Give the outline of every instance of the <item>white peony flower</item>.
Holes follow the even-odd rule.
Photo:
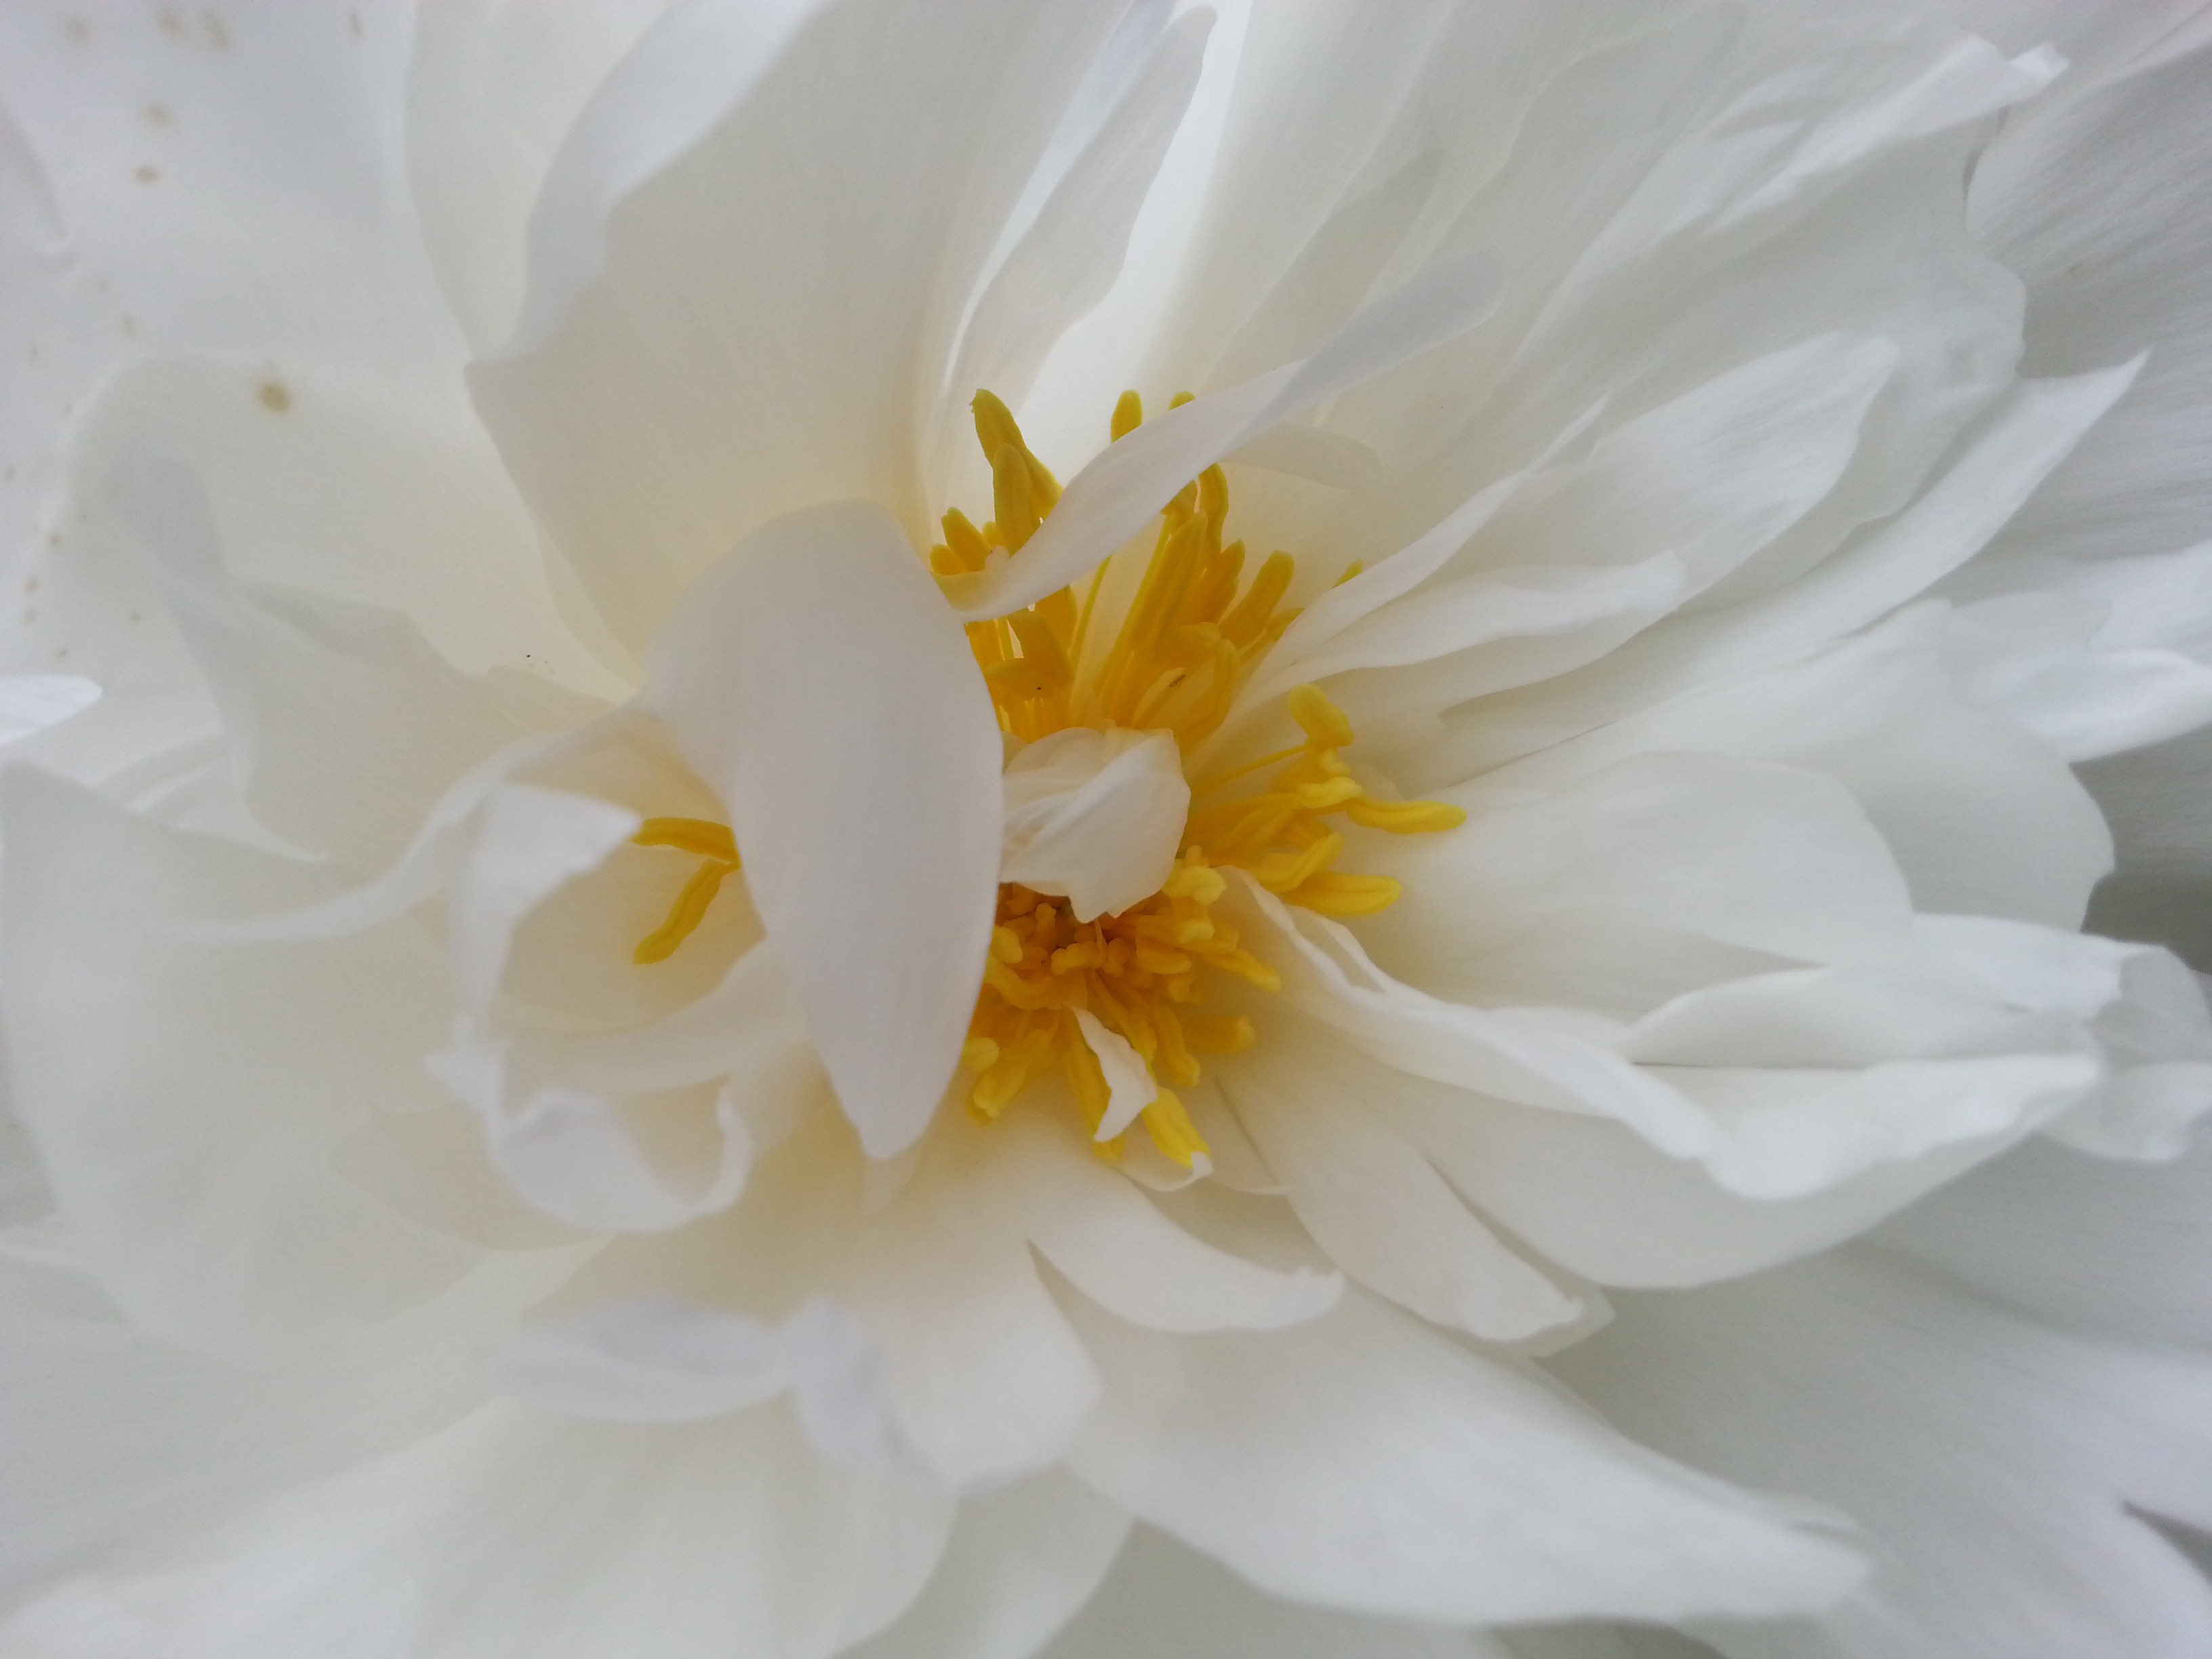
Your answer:
[[[2206,1152],[2212,1017],[2176,945],[2203,952],[2212,620],[2202,216],[2208,13],[1991,3],[1121,6],[1031,0],[456,0],[70,10],[37,0],[0,15],[11,621],[0,692],[0,983],[12,1121],[0,1142],[0,1655],[9,1659],[831,1659],[1661,1655],[1694,1638],[1733,1659],[2177,1659],[2212,1650],[2212,1590],[2173,1541],[2212,1523]]]

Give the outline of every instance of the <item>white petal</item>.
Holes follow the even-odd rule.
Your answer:
[[[587,719],[598,708],[544,681],[471,677],[453,667],[401,614],[302,592],[240,585],[226,570],[227,547],[204,482],[184,464],[116,436],[122,453],[107,478],[112,507],[153,555],[179,629],[210,686],[241,760],[246,800],[263,824],[301,846],[374,869],[395,856],[447,787],[496,750]],[[478,593],[469,609],[504,610],[503,598]],[[128,410],[110,410],[110,424],[128,425]]]
[[[11,675],[0,678],[0,744],[64,720],[98,702],[102,691],[98,683],[74,675]]]
[[[380,1108],[405,1109],[434,1099],[419,1064],[445,1021],[446,969],[433,940],[408,923],[316,946],[204,943],[183,935],[192,924],[295,907],[329,890],[326,880],[268,854],[157,828],[70,786],[18,769],[6,786],[5,954],[0,963],[11,1069],[11,1109],[32,1135],[58,1204],[106,1286],[144,1328],[190,1346],[222,1346],[290,1328],[382,1316],[421,1300],[468,1267],[476,1251],[408,1222],[330,1170],[331,1155]]]
[[[738,956],[714,989],[662,1018],[618,1030],[582,1033],[534,1030],[517,1038],[532,1072],[587,1089],[628,1093],[671,1089],[725,1079],[763,1146],[775,1143],[825,1084],[799,1009],[773,945],[763,940]]]
[[[562,1325],[527,1329],[507,1345],[495,1362],[495,1375],[507,1390],[572,1415],[617,1421],[676,1424],[725,1416],[791,1391],[816,1448],[835,1461],[905,1473],[915,1467],[888,1413],[881,1356],[850,1313],[822,1298],[811,1299],[777,1324],[665,1298],[609,1303]]]
[[[1830,333],[1734,367],[1691,392],[1607,432],[1587,456],[1510,501],[1477,541],[1511,550],[1514,562],[1606,559],[1624,564],[1670,551],[1684,562],[1694,593],[1737,568],[1813,508],[1835,485],[1855,453],[1869,408],[1898,368],[1899,349],[1887,340]]]
[[[501,1401],[439,1434],[273,1505],[249,1524],[193,1537],[189,1554],[100,1587],[168,1652],[187,1659],[596,1659],[629,1650],[649,1630],[655,1659],[725,1659],[734,1652],[824,1659],[888,1624],[915,1596],[943,1547],[953,1505],[914,1484],[823,1463],[785,1414],[770,1408],[699,1425],[587,1424]],[[38,1637],[78,1635],[81,1621],[25,1621]],[[100,1650],[60,1646],[67,1659],[91,1659]]]
[[[611,1097],[556,1086],[535,1088],[510,1101],[502,1073],[464,1048],[435,1057],[435,1075],[483,1117],[489,1150],[501,1171],[523,1198],[548,1215],[588,1231],[659,1232],[728,1207],[744,1189],[754,1154],[744,1116],[726,1091],[703,1099],[696,1091],[668,1100],[626,1103]],[[656,1158],[647,1148],[655,1141],[675,1143]]]
[[[381,1114],[363,1125],[331,1155],[331,1170],[395,1211],[431,1229],[496,1251],[532,1250],[577,1242],[576,1230],[533,1207],[520,1196],[494,1161],[479,1118],[458,1103],[440,1109]]]
[[[1115,1561],[1129,1531],[1129,1516],[1063,1472],[1056,1471],[1014,1487],[963,1502],[945,1553],[927,1587],[895,1625],[845,1656],[845,1659],[1026,1659],[1091,1597]]]
[[[1974,232],[2028,284],[2027,365],[2033,374],[2074,373],[2149,350],[2141,380],[2006,532],[2002,546],[2090,558],[2164,553],[2203,539],[2208,520],[2205,367],[2212,343],[2212,278],[2208,278],[2202,219],[2194,212],[2212,167],[2199,101],[2212,41],[2177,18],[2160,50],[2133,52],[2072,98],[2054,97],[2008,125],[1974,173],[1970,201]],[[2120,7],[2116,18],[2150,27],[2160,21]],[[2068,25],[2081,15],[2065,7],[2057,22]]]
[[[1018,406],[1051,347],[1072,322],[1093,308],[1107,295],[1121,270],[1132,225],[1195,89],[1214,19],[1210,10],[1188,10],[1160,34],[1149,56],[1133,72],[1121,100],[1038,209],[1035,220],[995,272],[976,302],[947,383],[957,401],[986,387]],[[947,439],[958,442],[968,434],[948,431]]]
[[[1933,600],[1911,608],[1791,667],[1717,679],[1495,769],[1486,781],[1493,785],[1550,787],[1632,753],[1681,750],[1784,763],[1826,772],[1849,788],[1887,844],[1919,909],[2014,918],[2067,929],[2077,927],[2092,886],[2111,868],[2111,837],[2087,792],[2057,755],[2004,718],[1962,696],[1942,653],[1948,626],[1947,607]],[[2034,838],[2018,836],[2016,824],[2031,811],[2042,830]]]
[[[1893,854],[1844,787],[1817,772],[1694,754],[1645,752],[1618,762],[1551,793],[1498,800],[1479,786],[1444,794],[1470,808],[1470,822],[1449,835],[1396,838],[1366,850],[1365,866],[1401,881],[1410,900],[1362,925],[1362,940],[1394,973],[1439,993],[1480,1001],[1551,1001],[1635,1015],[1671,994],[1789,961],[1869,963],[1893,959],[1910,948],[1911,902]]]
[[[1885,1163],[1798,1200],[1753,1199],[1727,1189],[1698,1164],[1662,1153],[1635,1133],[1615,1123],[1456,1094],[1408,1079],[1393,1091],[1389,1115],[1458,1189],[1547,1259],[1602,1285],[1692,1286],[1759,1271],[1847,1239],[2002,1148],[2007,1138],[1978,1139],[1907,1163]]]
[[[1694,613],[1660,624],[1573,680],[1553,686],[1486,732],[1475,721],[1467,721],[1445,781],[1585,732],[1730,674],[1746,674],[1788,662],[1865,626],[1941,581],[1984,548],[2053,469],[2124,392],[2136,370],[2130,365],[2063,380],[2022,382],[2002,401],[1948,468],[1911,504],[1805,575],[1771,593],[1710,614]]]
[[[1615,1324],[1553,1365],[1637,1437],[1746,1482],[1788,1487],[1842,1505],[1862,1524],[1875,1573],[1798,1651],[1856,1659],[1944,1659],[1983,1653],[2050,1659],[2109,1653],[2180,1659],[2212,1644],[2212,1590],[2183,1557],[2124,1505],[2175,1513],[2201,1525],[2212,1455],[2203,1428],[2212,1377],[2202,1356],[2089,1343],[2004,1313],[1880,1253],[1855,1249],[1730,1285],[1664,1297],[1618,1297]],[[1759,1646],[1717,1629],[1699,1632],[1744,1659]]]
[[[1172,871],[1191,797],[1179,751],[1170,733],[1071,727],[1027,744],[1008,764],[1003,778],[1006,812],[1000,879],[1071,898],[1074,919],[1081,923],[1130,908],[1158,891]]]
[[[1477,1218],[1393,1122],[1368,1106],[1392,1093],[1399,1077],[1338,1044],[1289,1029],[1273,1021],[1261,1048],[1222,1069],[1224,1088],[1285,1189],[1293,1211],[1329,1258],[1366,1285],[1431,1320],[1494,1341],[1517,1341],[1581,1318],[1584,1307],[1508,1248]]]
[[[1098,1061],[1109,1090],[1109,1104],[1094,1138],[1101,1141],[1110,1141],[1124,1133],[1142,1111],[1158,1098],[1158,1087],[1149,1069],[1130,1043],[1085,1009],[1075,1009],[1075,1015],[1083,1039]]]
[[[1310,357],[1169,411],[1109,447],[1073,478],[1052,514],[1017,557],[975,575],[947,579],[945,590],[964,617],[999,616],[1043,597],[1085,574],[1137,533],[1192,477],[1261,433],[1321,401],[1362,383],[1473,326],[1494,304],[1498,282],[1486,259],[1441,261],[1350,320]]]
[[[1317,1317],[1334,1304],[1341,1284],[1335,1275],[1298,1267],[1282,1273],[1203,1243],[1170,1218],[1151,1200],[1055,1127],[1010,1120],[995,1131],[1007,1144],[994,1150],[1008,1158],[1021,1195],[1026,1237],[1078,1289],[1123,1319],[1146,1328],[1170,1331],[1279,1328]]]
[[[0,177],[44,174],[24,211],[0,202],[11,246],[0,267],[10,300],[6,339],[11,369],[0,447],[21,476],[0,498],[0,544],[27,552],[62,520],[41,522],[56,443],[101,383],[152,349],[234,350],[280,374],[309,355],[425,405],[454,405],[462,346],[422,260],[395,152],[413,7],[363,0],[330,15],[273,11],[179,9],[167,27],[159,16],[84,19],[82,41],[58,15],[12,12],[0,21],[0,94],[21,149],[0,138]],[[389,547],[387,562],[404,562],[411,549]],[[264,414],[241,379],[248,413]]]
[[[615,848],[625,843],[642,822],[636,813],[588,797],[510,782],[495,788],[483,805],[480,823],[450,896],[448,915],[464,1008],[482,1014],[496,997],[519,924],[557,888],[597,867]]]
[[[939,1482],[966,1490],[992,1486],[1046,1467],[1061,1455],[1098,1398],[1097,1370],[1043,1284],[1028,1243],[1022,1212],[1030,1200],[1020,1164],[994,1139],[1015,1125],[978,1126],[953,1113],[936,1127],[915,1174],[891,1204],[872,1218],[830,1283],[830,1293],[857,1314],[886,1356],[888,1383],[902,1434]]]
[[[1264,1593],[1207,1557],[1148,1528],[1139,1528],[1097,1595],[1041,1659],[1126,1659],[1139,1655],[1162,1659],[1514,1659],[1516,1656],[1482,1632],[1370,1618],[1287,1601]]]
[[[949,13],[875,0],[837,6],[702,0],[672,12],[605,87],[553,169],[533,227],[532,288],[514,352],[472,370],[471,386],[513,474],[614,635],[640,649],[697,576],[757,526],[796,510],[854,497],[881,503],[917,533],[932,515],[921,494],[921,413],[938,409],[957,329],[1001,224],[1116,15],[1111,7],[1036,7],[1001,0]]]
[[[0,1378],[12,1407],[0,1421],[0,1455],[9,1473],[0,1490],[0,1538],[11,1600],[40,1581],[106,1566],[127,1555],[143,1559],[169,1540],[204,1538],[223,1522],[289,1489],[407,1445],[465,1414],[487,1395],[479,1346],[574,1268],[564,1255],[491,1262],[416,1309],[371,1326],[292,1338],[280,1348],[248,1356],[197,1354],[136,1329],[93,1279],[76,1265],[40,1256],[18,1233],[0,1253]]]
[[[2033,1139],[1888,1221],[1875,1237],[1884,1249],[1901,1251],[1987,1296],[2035,1317],[2095,1337],[2179,1347],[2200,1346],[2212,1325],[2212,1283],[2199,1269],[2212,1247],[2212,1210],[2203,1200],[2212,1171],[2212,1139],[2200,1135],[2169,1164],[2118,1163]]]
[[[794,982],[838,1097],[872,1157],[890,1157],[920,1135],[958,1060],[995,907],[1001,819],[998,726],[963,632],[895,526],[872,510],[849,505],[792,516],[752,536],[694,588],[653,650],[648,696],[688,760],[728,806],[753,901]]]
[[[580,7],[514,4],[503,0],[475,0],[425,9],[417,13],[407,85],[408,169],[428,252],[449,302],[479,352],[495,346],[512,334],[523,299],[526,230],[547,172],[586,102],[669,0],[625,0]],[[768,53],[732,51],[726,39],[712,41],[721,51],[701,54],[701,78],[728,74],[739,82]],[[662,149],[678,149],[687,125],[665,88],[661,101],[630,112],[656,123]],[[571,201],[583,194],[582,180],[563,178]],[[762,32],[773,42],[777,31],[773,15]],[[647,139],[638,149],[648,157],[655,147]]]
[[[1283,976],[1285,1005],[1336,1029],[1352,1044],[1384,1064],[1432,1080],[1559,1109],[1602,1113],[1631,1123],[1661,1146],[1685,1154],[1709,1144],[1713,1126],[1678,1093],[1625,1061],[1613,1051],[1526,1010],[1481,1008],[1434,998],[1389,977],[1375,966],[1347,929],[1306,910],[1291,908],[1236,871],[1224,911],[1247,939],[1266,941],[1259,953]]]
[[[1110,1497],[1277,1595],[1361,1611],[1455,1623],[1498,1623],[1606,1614],[1663,1619],[1705,1612],[1768,1615],[1826,1607],[1855,1583],[1860,1564],[1840,1545],[1790,1526],[1777,1508],[1663,1461],[1624,1440],[1528,1377],[1469,1352],[1399,1311],[1354,1292],[1329,1317],[1285,1333],[1176,1339],[1144,1334],[1094,1314],[1082,1326],[1110,1382],[1103,1408],[1070,1461],[1076,1472]]]

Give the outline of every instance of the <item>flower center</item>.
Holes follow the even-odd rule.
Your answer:
[[[995,1121],[1030,1082],[1058,1068],[1106,1157],[1118,1157],[1133,1115],[1115,1109],[1116,1074],[1141,1061],[1150,1100],[1133,1114],[1161,1154],[1187,1169],[1206,1170],[1206,1146],[1175,1091],[1200,1080],[1197,1053],[1236,1054],[1256,1041],[1250,1018],[1205,1011],[1208,981],[1227,977],[1272,993],[1280,979],[1212,908],[1229,891],[1224,869],[1238,869],[1285,902],[1337,918],[1371,915],[1397,901],[1397,882],[1334,869],[1346,843],[1329,818],[1396,834],[1437,833],[1462,823],[1462,808],[1371,797],[1340,756],[1355,738],[1346,716],[1315,685],[1299,685],[1285,700],[1304,742],[1190,785],[1193,798],[1172,870],[1158,892],[1120,911],[1079,923],[1067,901],[1012,881],[1000,885],[992,939],[963,1060],[975,1076],[966,1102],[978,1121]],[[1185,757],[1222,726],[1243,684],[1298,613],[1282,605],[1296,571],[1291,556],[1274,552],[1244,581],[1243,543],[1223,541],[1230,497],[1225,473],[1212,465],[1168,503],[1142,577],[1115,626],[1098,615],[1109,564],[1098,568],[1081,599],[1066,587],[1006,617],[966,626],[1003,732],[1025,744],[1073,728],[1167,732]],[[930,562],[942,576],[982,570],[994,552],[1018,554],[1060,499],[1060,484],[1030,448],[1003,401],[984,391],[973,402],[976,434],[993,470],[994,518],[980,528],[957,508],[946,513]],[[640,964],[665,960],[700,923],[739,855],[727,827],[704,820],[653,818],[634,839],[690,853],[702,860],[661,926],[635,947]],[[1115,441],[1141,423],[1142,404],[1133,391],[1119,399],[1110,426]],[[1271,766],[1279,769],[1257,789],[1249,780]]]

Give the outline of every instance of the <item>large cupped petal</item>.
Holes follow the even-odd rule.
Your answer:
[[[0,332],[11,368],[0,411],[0,461],[17,470],[0,497],[0,541],[15,576],[48,530],[67,531],[47,497],[74,421],[100,383],[151,349],[235,351],[282,374],[307,357],[339,365],[417,404],[454,404],[462,349],[420,250],[396,140],[414,8],[399,0],[362,0],[332,11],[185,7],[94,17],[11,9],[0,21],[0,205],[11,245],[0,266],[9,303]]]
[[[464,0],[418,11],[407,76],[407,167],[427,253],[458,321],[479,351],[497,345],[511,334],[522,305],[531,214],[555,157],[587,101],[671,0],[621,0],[581,7],[516,4],[511,0]],[[702,64],[700,79],[711,98],[719,75],[747,79],[781,43],[780,12],[804,16],[804,4],[769,9],[758,27],[762,51],[732,51],[728,37],[684,43],[722,47]],[[685,112],[663,99],[651,136],[687,138]]]
[[[1131,1528],[1128,1515],[1063,1471],[1057,1470],[1024,1483],[963,1502],[945,1551],[927,1588],[896,1624],[847,1655],[845,1659],[1030,1659],[1042,1641],[1088,1601],[1113,1565]]]
[[[1109,447],[1072,479],[1052,514],[1017,557],[972,574],[947,579],[946,591],[964,616],[989,617],[1030,604],[1085,574],[1142,529],[1188,480],[1232,452],[1317,404],[1346,392],[1464,332],[1490,312],[1500,279],[1488,258],[1468,256],[1437,262],[1353,316],[1306,357],[1169,411]]]
[[[383,1455],[459,1419],[489,1395],[479,1348],[571,1269],[566,1252],[492,1261],[416,1309],[368,1326],[306,1336],[266,1353],[210,1355],[173,1346],[136,1328],[88,1273],[27,1229],[0,1243],[0,1374],[10,1407],[1,1423],[0,1592],[10,1603],[52,1578],[99,1569],[125,1554],[143,1557],[179,1534],[198,1537],[296,1484],[321,1480],[362,1459]]]
[[[2212,234],[2195,207],[2212,177],[2212,148],[2202,115],[2203,88],[2212,52],[2200,20],[2193,39],[2177,32],[2172,49],[2144,53],[2117,72],[2084,76],[2009,125],[1975,171],[1968,204],[1974,233],[2027,283],[2027,365],[2035,373],[2075,373],[2148,351],[2145,371],[2127,397],[2057,471],[1998,544],[2002,553],[2040,551],[2094,558],[2167,552],[2203,539],[2212,520],[2212,449],[2205,384],[2212,355]]]
[[[2181,1659],[2212,1646],[2212,1589],[2140,1513],[2163,1512],[2202,1527],[2212,1509],[2212,1441],[2206,1433],[2212,1373],[2201,1354],[2088,1340],[2020,1317],[1877,1250],[1856,1248],[1738,1284],[1667,1296],[1618,1297],[1614,1325],[1550,1363],[1578,1391],[1644,1442],[1753,1485],[1784,1486],[1843,1506],[1860,1524],[1875,1570],[1865,1589],[1819,1622],[1768,1635],[1713,1627],[1699,1633],[1736,1659],[1955,1659],[1963,1655],[2063,1659],[2093,1654]],[[2014,1224],[2051,1225],[2052,1212],[2041,1209]]]
[[[927,520],[919,451],[981,268],[1073,91],[1116,20],[1115,6],[1040,7],[1005,0],[950,9],[872,0],[811,7],[728,0],[673,11],[604,85],[550,172],[533,228],[530,295],[520,337],[471,375],[477,402],[522,489],[617,636],[641,647],[689,583],[749,531],[793,510],[854,496],[883,503],[917,532]]]
[[[1139,1528],[1093,1599],[1055,1643],[1043,1650],[1042,1659],[1516,1659],[1518,1653],[1483,1632],[1407,1620],[1384,1620],[1291,1602],[1265,1594],[1217,1562],[1150,1528]],[[1623,1659],[1622,1655],[1568,1653],[1555,1659]]]
[[[1331,1316],[1288,1333],[1177,1339],[1146,1335],[1102,1316],[1083,1316],[1085,1337],[1109,1377],[1105,1404],[1071,1459],[1074,1470],[1112,1498],[1279,1595],[1364,1612],[1460,1623],[1498,1623],[1607,1614],[1668,1620],[1698,1613],[1772,1615],[1826,1607],[1856,1581],[1860,1564],[1839,1542],[1793,1525],[1781,1508],[1692,1473],[1635,1446],[1528,1376],[1468,1351],[1387,1304],[1353,1292]]]
[[[102,1626],[129,1651],[297,1659],[407,1655],[410,1659],[596,1659],[637,1650],[646,1632],[654,1659],[726,1659],[733,1653],[824,1659],[891,1621],[920,1589],[945,1546],[953,1503],[908,1482],[823,1464],[783,1412],[772,1407],[703,1425],[582,1424],[511,1401],[495,1401],[441,1433],[273,1504],[248,1522],[194,1538],[190,1553],[73,1583],[27,1610],[9,1632],[36,1651],[91,1659]]]
[[[195,927],[301,905],[328,891],[328,881],[270,854],[152,825],[68,784],[18,771],[4,792],[6,954],[0,960],[15,1112],[32,1135],[56,1199],[101,1282],[140,1325],[174,1340],[204,1347],[252,1340],[281,1329],[384,1316],[426,1297],[475,1260],[474,1249],[418,1228],[337,1174],[331,1155],[379,1111],[420,1109],[438,1100],[420,1060],[444,1033],[448,976],[434,940],[409,921],[340,941],[289,944],[202,939]]]
[[[990,702],[960,627],[894,524],[872,509],[849,504],[795,514],[751,535],[692,589],[654,647],[647,693],[688,761],[727,805],[755,906],[790,971],[833,1085],[872,1155],[886,1157],[910,1144],[930,1118],[957,1060],[980,975],[995,902],[1001,831],[1000,741]]]
[[[1304,1228],[1333,1261],[1375,1291],[1438,1323],[1494,1340],[1516,1341],[1571,1323],[1584,1316],[1586,1307],[1503,1243],[1448,1185],[1445,1177],[1382,1109],[1401,1096],[1449,1091],[1393,1072],[1316,1031],[1277,1020],[1255,1051],[1222,1068],[1222,1086]]]

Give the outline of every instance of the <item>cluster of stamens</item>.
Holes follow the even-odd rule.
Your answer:
[[[1269,992],[1280,988],[1276,972],[1241,946],[1236,931],[1211,909],[1227,890],[1224,877],[1194,848],[1185,852],[1159,893],[1123,911],[1079,925],[1060,902],[1013,884],[1002,885],[988,958],[963,1060],[978,1075],[969,1094],[969,1109],[981,1121],[994,1120],[1034,1077],[1058,1062],[1081,1113],[1095,1132],[1108,1114],[1109,1089],[1102,1066],[1079,1030],[1073,1010],[1088,1012],[1128,1042],[1161,1085],[1157,1097],[1139,1115],[1156,1146],[1186,1167],[1206,1147],[1172,1087],[1195,1085],[1201,1073],[1194,1051],[1232,1054],[1250,1046],[1255,1036],[1249,1018],[1199,1012],[1202,971],[1218,969]]]
[[[1030,1083],[1058,1068],[1094,1133],[1106,1121],[1111,1094],[1105,1071],[1083,1032],[1079,1010],[1125,1041],[1150,1070],[1158,1092],[1139,1116],[1155,1147],[1188,1170],[1208,1152],[1176,1090],[1200,1082],[1199,1053],[1235,1054],[1256,1040],[1249,1018],[1204,1011],[1207,975],[1218,973],[1271,993],[1281,981],[1215,910],[1235,868],[1285,902],[1334,917],[1370,915],[1398,899],[1395,880],[1334,870],[1346,840],[1328,819],[1401,835],[1452,829],[1465,814],[1443,803],[1378,799],[1352,775],[1340,752],[1354,740],[1347,717],[1316,686],[1301,685],[1287,699],[1304,742],[1193,786],[1194,801],[1173,870],[1158,893],[1122,911],[1078,924],[1064,902],[1012,883],[1000,886],[992,940],[963,1058],[974,1076],[967,1106],[979,1121],[995,1121]],[[1101,565],[1081,599],[1067,587],[1008,616],[966,627],[1002,730],[1024,744],[1073,726],[1170,732],[1185,755],[1223,725],[1243,682],[1298,613],[1282,605],[1296,569],[1289,555],[1275,552],[1244,582],[1243,544],[1222,540],[1230,502],[1226,475],[1212,465],[1166,505],[1146,570],[1109,643],[1090,640],[1108,567]],[[994,517],[979,528],[957,509],[946,513],[931,563],[943,576],[983,570],[994,551],[1018,555],[1059,500],[1061,489],[997,397],[980,392],[973,403],[978,439],[992,466]],[[640,963],[663,959],[696,927],[738,856],[726,827],[694,820],[653,819],[635,839],[694,852],[706,859],[660,928],[637,947]],[[1141,403],[1125,392],[1112,416],[1115,441],[1141,423]],[[1270,766],[1279,768],[1259,792],[1224,792]],[[1104,1157],[1121,1154],[1119,1135],[1098,1146]]]

